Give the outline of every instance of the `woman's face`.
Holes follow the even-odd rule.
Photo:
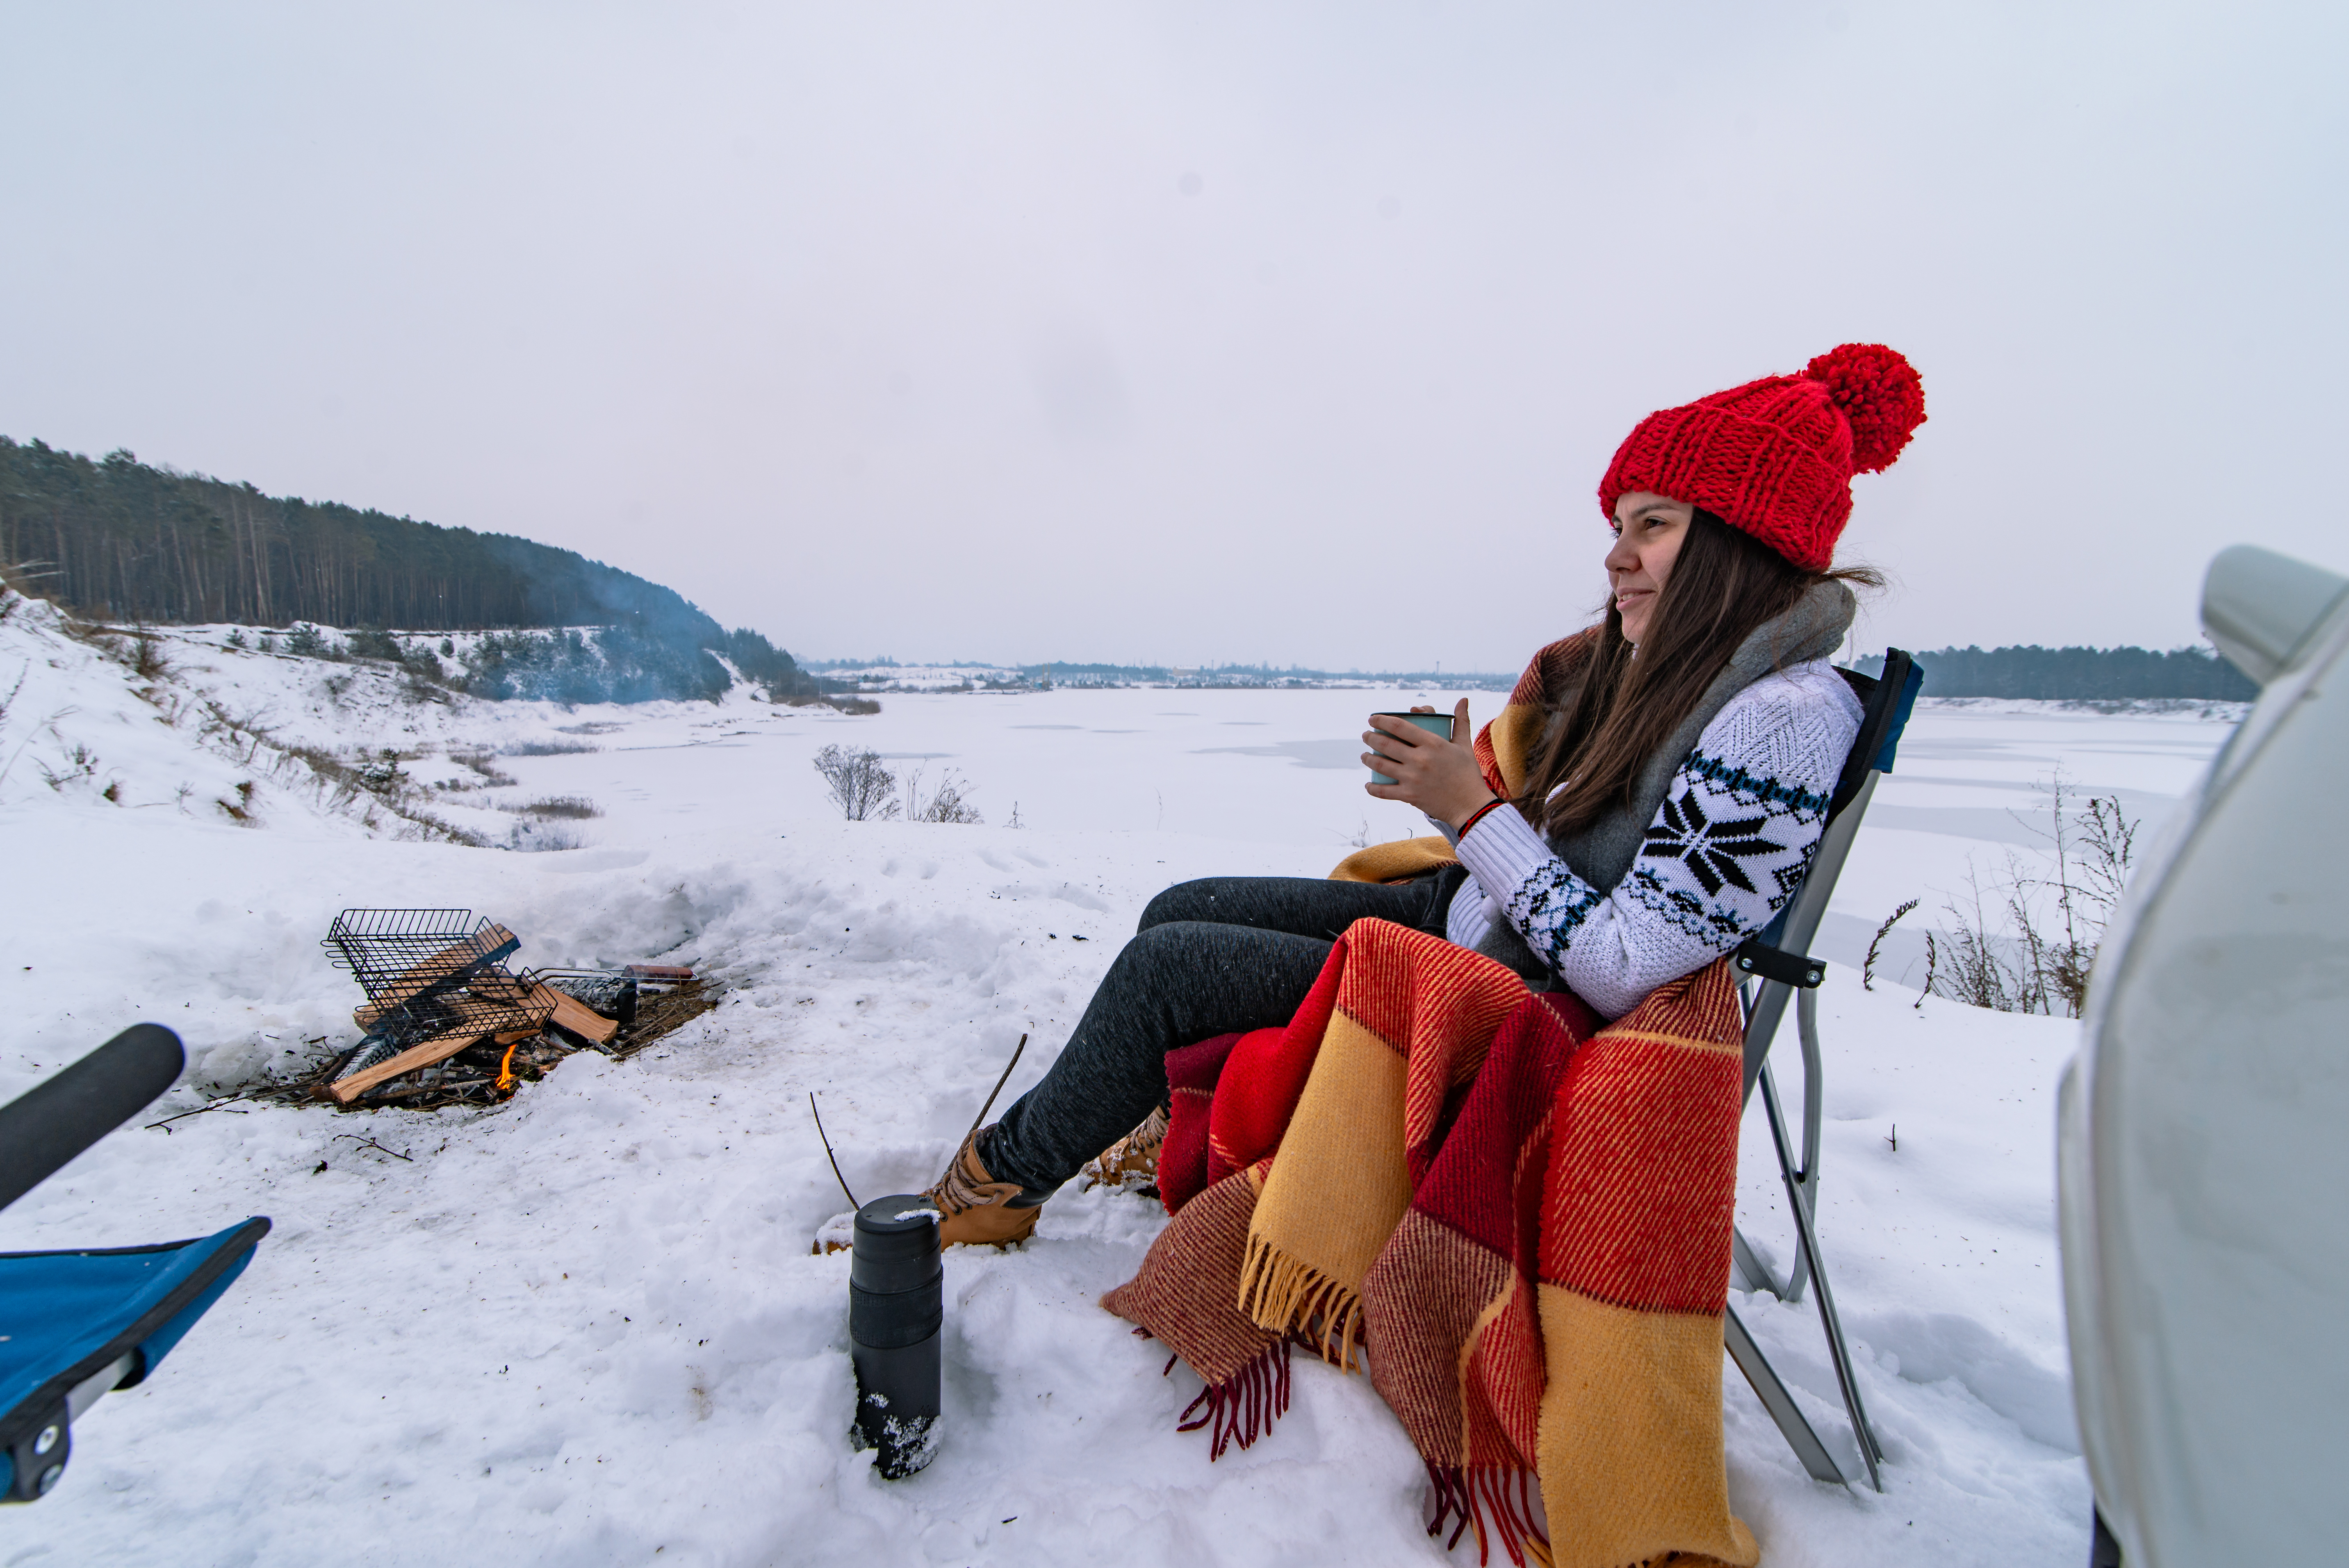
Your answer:
[[[1693,514],[1692,506],[1650,491],[1624,494],[1616,504],[1613,527],[1617,538],[1604,559],[1625,638],[1635,645],[1642,641],[1651,622],[1656,603],[1683,542]]]

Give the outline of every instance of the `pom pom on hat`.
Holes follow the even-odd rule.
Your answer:
[[[1645,490],[1698,506],[1752,535],[1805,571],[1826,571],[1850,511],[1849,480],[1857,473],[1879,471],[1896,460],[1925,418],[1920,376],[1903,356],[1881,345],[1848,344],[1815,357],[1798,376],[1770,377],[1647,417],[1620,446],[1599,486],[1599,505],[1609,519],[1621,495]]]
[[[1920,376],[1902,355],[1881,345],[1849,344],[1813,358],[1806,367],[1806,377],[1826,384],[1830,400],[1846,414],[1853,433],[1852,464],[1855,473],[1878,473],[1896,460],[1925,418]]]

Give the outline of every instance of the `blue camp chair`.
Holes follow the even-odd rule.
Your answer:
[[[246,1266],[271,1221],[256,1216],[206,1238],[127,1248],[0,1254],[0,1502],[32,1502],[54,1490],[70,1456],[73,1424],[106,1393],[142,1382]],[[160,1026],[141,1024],[125,1032],[0,1109],[0,1208],[5,1207],[142,1109],[176,1079],[185,1060],[178,1037]]]
[[[1749,1102],[1758,1086],[1796,1233],[1796,1255],[1787,1281],[1777,1281],[1741,1231],[1733,1232],[1733,1274],[1748,1289],[1765,1289],[1785,1301],[1799,1300],[1806,1284],[1815,1284],[1816,1304],[1838,1384],[1868,1479],[1879,1492],[1881,1450],[1868,1424],[1819,1251],[1814,1222],[1823,1109],[1823,1079],[1816,1019],[1816,992],[1826,966],[1808,951],[1880,775],[1892,771],[1898,745],[1922,683],[1922,671],[1906,652],[1889,648],[1879,677],[1841,670],[1863,705],[1863,722],[1831,799],[1827,823],[1803,885],[1769,927],[1734,950],[1732,963],[1744,975],[1744,1097]],[[1733,1308],[1726,1315],[1724,1333],[1728,1352],[1813,1478],[1837,1484],[1849,1484]],[[1794,999],[1805,1079],[1800,1161],[1796,1160],[1767,1056],[1790,996]]]

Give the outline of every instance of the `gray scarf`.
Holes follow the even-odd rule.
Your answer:
[[[1838,581],[1816,583],[1791,610],[1758,627],[1746,637],[1688,716],[1640,769],[1630,803],[1614,809],[1578,832],[1553,834],[1548,841],[1551,849],[1576,875],[1603,894],[1612,892],[1629,872],[1674,779],[1708,724],[1742,691],[1771,671],[1829,655],[1841,644],[1854,619],[1856,602],[1850,590]],[[1476,950],[1505,964],[1539,988],[1551,978],[1547,967],[1506,918],[1495,918]],[[1562,715],[1553,713],[1551,725],[1562,722]]]

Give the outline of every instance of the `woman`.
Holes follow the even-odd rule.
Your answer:
[[[1469,743],[1468,703],[1458,704],[1450,741],[1375,715],[1363,760],[1396,781],[1368,792],[1418,806],[1443,831],[1462,868],[1398,884],[1279,878],[1209,879],[1181,884],[1153,900],[1050,1073],[993,1124],[968,1138],[929,1195],[941,1210],[943,1242],[1009,1243],[1031,1234],[1041,1202],[1129,1129],[1135,1130],[1109,1161],[1146,1167],[1164,1123],[1165,1052],[1203,1039],[1284,1023],[1308,994],[1336,939],[1357,919],[1381,918],[1444,937],[1509,965],[1537,988],[1566,986],[1604,1017],[1620,1016],[1655,986],[1698,970],[1768,924],[1801,882],[1861,714],[1856,697],[1827,662],[1852,622],[1850,581],[1880,582],[1865,569],[1831,570],[1834,545],[1849,516],[1851,476],[1889,467],[1924,418],[1920,378],[1902,356],[1878,345],[1847,345],[1814,359],[1800,376],[1769,377],[1648,417],[1622,443],[1598,496],[1615,537],[1603,560],[1611,591],[1602,622],[1538,656],[1522,693],[1546,664],[1572,673],[1543,718],[1515,799],[1499,796]]]

